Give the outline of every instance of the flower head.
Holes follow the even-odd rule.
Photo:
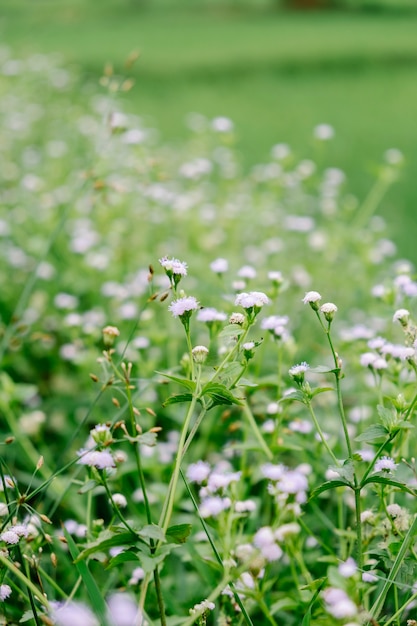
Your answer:
[[[303,383],[306,371],[309,369],[309,365],[305,362],[303,362],[290,368],[289,373],[289,374],[298,384],[302,384]]]
[[[389,474],[391,474],[396,469],[398,464],[396,464],[392,458],[387,456],[383,456],[376,462],[374,468],[374,472],[383,472]]]
[[[302,300],[304,304],[310,304],[310,305],[313,309],[313,310],[317,311],[319,310],[319,306],[318,304],[322,297],[320,293],[315,291],[310,291],[308,292],[307,292]]]
[[[77,462],[78,464],[87,465],[102,470],[115,467],[115,463],[113,458],[109,450],[90,450],[86,451],[81,449],[78,453],[79,458]]]
[[[394,313],[393,318],[394,322],[398,321],[402,326],[407,326],[409,320],[410,314],[408,310],[406,309],[399,309]]]
[[[172,302],[168,308],[171,312],[174,317],[179,317],[183,323],[187,323],[191,315],[193,310],[197,310],[199,307],[199,303],[194,296],[187,296],[178,299]]]
[[[1,584],[0,587],[0,602],[3,602],[11,595],[12,591],[11,587],[9,585],[5,584]]]
[[[176,288],[182,277],[187,275],[187,264],[175,258],[162,257],[159,261],[174,288]]]
[[[328,322],[332,321],[336,312],[337,312],[338,308],[334,303],[330,302],[328,302],[320,306],[320,312],[322,312],[325,318]]]
[[[210,265],[210,269],[215,273],[220,274],[227,272],[228,268],[228,262],[226,259],[222,258],[217,258],[217,259],[213,261]]]

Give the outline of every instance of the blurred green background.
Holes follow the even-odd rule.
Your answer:
[[[402,177],[384,201],[381,212],[386,218],[400,254],[416,261],[417,191],[417,2],[413,0],[50,0],[2,0],[0,11],[0,40],[11,47],[18,57],[34,52],[60,52],[65,63],[76,65],[83,80],[98,82],[106,63],[111,63],[117,72],[124,72],[124,62],[133,49],[140,52],[140,58],[128,74],[136,79],[134,88],[123,96],[125,106],[160,129],[162,136],[170,142],[180,141],[187,133],[184,121],[188,112],[199,112],[211,117],[222,115],[232,118],[236,125],[242,161],[246,167],[268,160],[271,146],[279,142],[289,143],[301,159],[313,156],[312,128],[319,123],[328,123],[335,127],[336,136],[328,148],[328,164],[346,170],[353,193],[363,196],[372,182],[376,168],[386,149],[396,147],[404,153],[407,162]]]

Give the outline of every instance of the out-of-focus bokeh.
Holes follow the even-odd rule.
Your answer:
[[[346,170],[354,193],[365,195],[384,150],[397,147],[405,155],[406,165],[402,178],[385,199],[382,209],[401,254],[417,261],[414,230],[417,225],[416,147],[417,133],[417,3],[413,0],[11,0],[2,0],[0,11],[0,36],[3,44],[10,46],[16,56],[36,52],[61,54],[64,63],[76,65],[85,83],[99,81],[106,64],[111,64],[116,72],[123,73],[126,60],[133,51],[140,53],[137,62],[127,72],[135,81],[134,87],[123,96],[124,105],[158,128],[164,138],[171,142],[180,141],[187,132],[185,121],[190,112],[230,117],[236,125],[242,161],[248,167],[267,158],[272,144],[287,142],[300,156],[318,158],[314,146],[312,130],[317,124],[326,123],[334,127],[336,136],[327,149],[331,164]]]

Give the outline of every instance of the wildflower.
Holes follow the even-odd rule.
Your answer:
[[[207,479],[209,475],[211,470],[210,465],[206,462],[200,460],[195,463],[189,465],[187,471],[187,477],[190,482],[195,482],[199,484],[203,482]]]
[[[199,346],[195,346],[192,350],[192,355],[195,362],[201,364],[205,362],[207,358],[209,352],[208,348],[202,345],[197,345]]]
[[[282,464],[275,465],[271,463],[267,463],[262,465],[260,469],[265,478],[268,478],[269,480],[276,481],[280,479],[288,469]]]
[[[220,275],[228,271],[228,261],[223,258],[219,258],[215,260],[210,264],[210,268],[215,274],[216,272],[219,276]]]
[[[103,340],[106,347],[111,347],[114,343],[115,339],[120,335],[120,332],[118,328],[114,326],[106,326],[102,331],[103,336]]]
[[[87,451],[82,449],[77,453],[79,457],[77,464],[87,465],[102,470],[115,467],[115,463],[113,458],[111,454],[108,450],[89,450]]]
[[[238,305],[247,310],[260,310],[264,305],[269,303],[269,298],[262,292],[253,291],[248,293],[243,292],[236,295],[235,304]]]
[[[240,268],[238,272],[238,276],[241,278],[248,279],[252,279],[256,278],[257,272],[252,266],[246,265]]]
[[[189,610],[191,615],[198,613],[196,612],[214,610],[216,604],[206,599],[199,603],[195,604],[193,608]]]
[[[320,306],[320,310],[323,314],[325,318],[328,322],[332,321],[336,312],[337,312],[338,308],[334,303],[328,302]]]
[[[256,505],[254,501],[249,499],[248,500],[242,501],[237,501],[235,504],[235,510],[237,513],[241,513],[252,512],[256,510]]]
[[[293,522],[285,524],[276,529],[274,535],[276,540],[280,542],[284,541],[286,537],[300,534],[301,528],[297,523]]]
[[[304,381],[305,374],[309,368],[309,365],[305,362],[303,362],[290,368],[289,373],[289,374],[294,380],[297,384],[302,384]]]
[[[331,125],[324,123],[323,123],[316,126],[315,127],[313,132],[315,138],[321,141],[327,141],[333,138],[334,134],[334,129]]]
[[[109,622],[114,626],[130,626],[134,624],[142,623],[141,617],[141,613],[134,598],[126,593],[119,592],[111,594],[107,601],[108,606]]]
[[[379,472],[383,472],[389,474],[396,470],[398,464],[396,464],[392,458],[387,456],[383,456],[375,463],[374,470],[375,473]]]
[[[355,561],[351,556],[347,560],[339,564],[338,569],[338,570],[342,577],[347,578],[349,578],[355,575],[357,571],[357,565]]]
[[[224,322],[227,318],[227,314],[220,312],[216,309],[212,307],[203,307],[198,311],[196,320],[207,323],[218,322]]]
[[[115,493],[112,497],[113,502],[117,507],[121,508],[125,508],[127,505],[127,501],[126,497],[123,494],[119,493]]]
[[[52,616],[56,626],[72,626],[75,624],[79,624],[83,626],[100,626],[97,619],[88,607],[81,603],[73,601],[65,604],[58,604],[53,607]]]
[[[410,314],[408,310],[406,309],[399,309],[394,313],[393,318],[394,322],[398,321],[403,327],[407,326],[409,320]]]
[[[234,312],[236,313],[232,313],[229,318],[229,322],[230,324],[243,325],[244,321],[245,323],[245,318],[243,314]]]
[[[373,583],[378,581],[378,577],[373,571],[369,570],[362,573],[362,581],[365,582],[369,583]]]
[[[11,595],[12,591],[11,587],[9,585],[5,584],[1,584],[0,587],[0,602],[3,602]]]
[[[222,512],[227,509],[231,507],[231,502],[230,498],[223,498],[219,496],[210,496],[203,500],[200,506],[200,514],[202,518],[210,517],[214,517],[218,515]]]
[[[168,308],[171,312],[174,317],[186,318],[187,317],[189,318],[193,310],[197,310],[199,306],[199,303],[194,296],[187,296],[178,299],[172,302]]]
[[[131,585],[135,585],[145,578],[145,571],[140,567],[136,567],[133,571],[129,580],[128,584]]]
[[[357,613],[357,607],[342,589],[339,589],[330,587],[324,591],[324,598],[327,610],[331,615],[337,619],[342,619],[355,616]]]
[[[10,529],[1,534],[0,536],[0,540],[1,540],[10,545],[13,545],[18,543],[20,538],[18,534],[14,531]]]
[[[233,131],[234,124],[228,117],[220,116],[213,119],[211,124],[212,128],[215,132],[222,133],[229,133]]]
[[[95,443],[105,445],[112,441],[112,437],[110,427],[105,424],[97,424],[90,432],[91,436]]]
[[[302,301],[305,304],[310,304],[311,308],[316,311],[318,311],[319,307],[318,302],[320,301],[322,297],[320,293],[315,291],[310,291],[305,293],[305,295]]]
[[[372,510],[364,510],[361,514],[361,523],[365,524],[366,523],[373,524],[375,520],[375,516]]]
[[[282,273],[279,271],[271,271],[269,272],[268,273],[268,279],[272,281],[273,284],[277,286],[282,284],[284,279],[283,278]]]
[[[174,258],[163,257],[159,261],[174,288],[176,288],[182,277],[187,275],[187,264]]]

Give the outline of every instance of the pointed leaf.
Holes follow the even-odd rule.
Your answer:
[[[114,534],[106,531],[94,542],[88,544],[86,548],[80,552],[77,558],[77,562],[84,560],[89,556],[97,552],[107,551],[113,547],[119,547],[125,545],[130,546],[138,542],[138,537],[134,533],[124,532]]]
[[[374,424],[368,428],[361,434],[355,438],[355,441],[360,442],[368,442],[383,438],[384,438],[389,434],[386,428],[380,424]]]
[[[242,401],[234,396],[230,390],[224,385],[220,383],[207,383],[203,388],[201,394],[202,396],[207,395],[212,399],[214,405],[219,405],[223,404],[230,405],[234,404],[241,405]]]
[[[154,447],[157,443],[157,433],[148,431],[136,437],[139,444],[145,445],[149,447]]]
[[[312,390],[311,395],[311,397],[314,397],[319,394],[322,393],[329,391],[334,391],[334,388],[332,387],[319,387]]]
[[[140,560],[136,552],[129,549],[118,554],[110,560],[108,565],[107,565],[106,569],[110,569],[119,565],[126,562],[137,562]]]
[[[175,525],[168,528],[166,535],[168,541],[178,544],[182,544],[185,543],[189,535],[191,534],[192,526],[191,524],[178,524],[180,525]]]
[[[343,480],[332,480],[324,483],[313,491],[310,496],[310,500],[316,497],[322,493],[328,490],[334,489],[338,487],[347,487],[345,486],[352,487],[349,483]]]
[[[297,390],[294,390],[287,394],[282,398],[281,398],[280,402],[286,401],[290,401],[295,400],[305,403],[305,399],[304,395],[301,391]]]
[[[317,366],[309,369],[308,371],[314,373],[334,373],[339,371],[339,368],[335,369],[328,366],[320,365]]]
[[[225,326],[218,336],[221,338],[225,338],[236,337],[240,336],[243,332],[245,332],[243,328],[236,324],[230,324],[226,326]]]
[[[138,535],[143,538],[154,539],[158,541],[165,542],[166,540],[165,535],[161,527],[155,524],[150,524],[143,527],[142,529],[138,531]]]
[[[397,488],[414,496],[416,495],[416,492],[408,487],[406,484],[401,481],[391,478],[386,477],[379,474],[376,474],[369,477],[365,480],[361,486],[362,487],[368,484],[376,483],[378,484],[389,485]]]
[[[88,480],[78,491],[79,494],[83,494],[88,492],[99,486],[97,482],[95,480],[91,479],[92,480]]]
[[[191,393],[187,393],[185,394],[176,394],[171,396],[166,400],[164,402],[162,406],[165,407],[174,404],[186,402],[191,402],[192,398],[193,397]]]
[[[192,392],[194,392],[196,384],[195,382],[188,379],[174,376],[167,373],[156,371],[156,374],[163,376],[168,379],[181,385],[184,386]]]

